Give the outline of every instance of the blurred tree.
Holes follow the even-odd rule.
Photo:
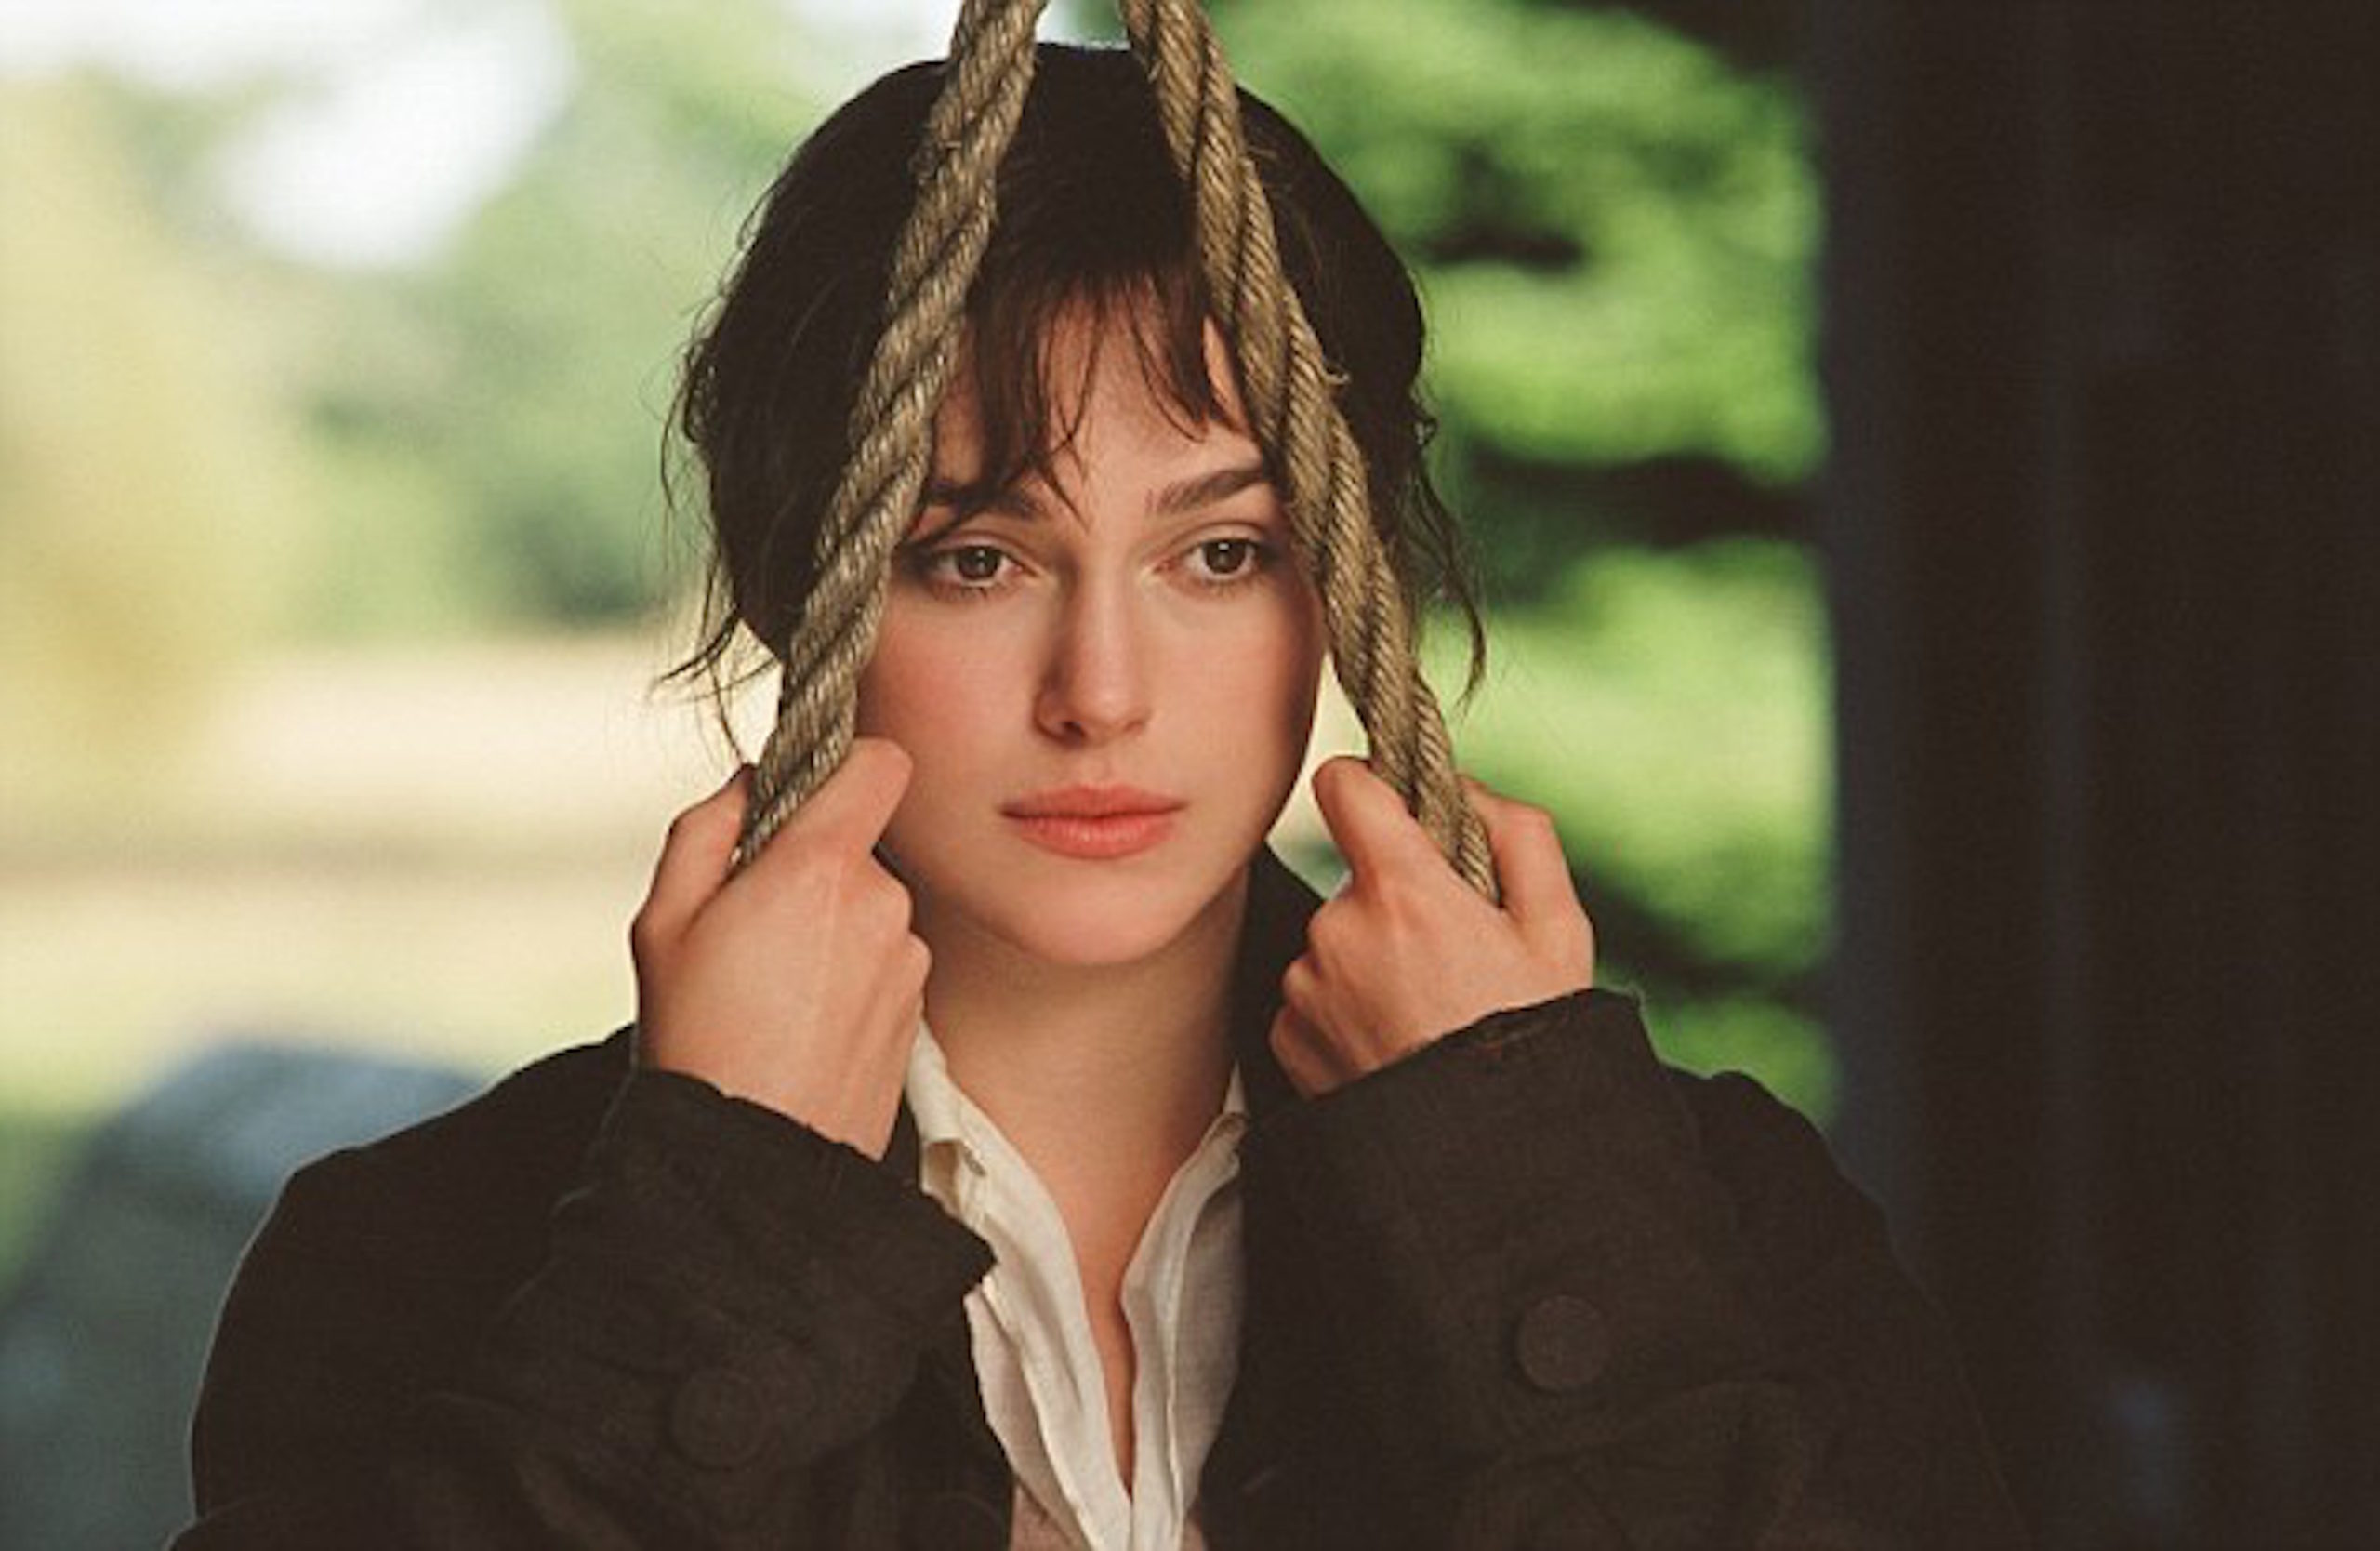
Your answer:
[[[199,712],[216,670],[278,623],[279,604],[304,566],[306,485],[295,440],[277,413],[258,343],[226,323],[226,286],[153,218],[103,94],[84,81],[0,86],[0,781],[19,815],[67,804],[122,816],[125,791]]]
[[[698,306],[731,256],[736,223],[817,105],[801,88],[797,33],[781,6],[741,0],[688,9],[644,0],[569,0],[557,7],[575,55],[576,81],[567,104],[504,190],[473,218],[451,250],[381,300],[397,313],[322,360],[312,396],[319,426],[351,461],[392,481],[408,464],[425,464],[448,511],[436,524],[443,546],[470,551],[474,612],[505,619],[602,623],[643,614],[665,590],[657,450],[679,352]]]
[[[1218,25],[1240,73],[1306,127],[1415,263],[1434,327],[1430,386],[1444,426],[1436,467],[1475,539],[1495,605],[1499,668],[1460,734],[1470,766],[1555,810],[1603,932],[1611,976],[1650,994],[1666,1054],[1690,1066],[1749,1066],[1814,1113],[1828,1109],[1831,1070],[1817,1013],[1828,928],[1826,651],[1805,491],[1825,441],[1812,359],[1812,277],[1818,200],[1798,93],[1777,68],[1791,47],[1790,8],[1777,0],[1738,9],[1672,0],[1647,7],[1705,33],[1701,40],[1634,9],[1556,0],[1381,0],[1358,8],[1318,0],[1216,0]]]
[[[1314,0],[1223,1],[1218,20],[1236,60],[1321,143],[1416,264],[1434,322],[1432,380],[1446,429],[1441,471],[1479,530],[1490,579],[1514,602],[1539,596],[1593,542],[1616,538],[1672,542],[1720,531],[1801,532],[1797,486],[1820,459],[1824,434],[1811,372],[1809,262],[1816,242],[1816,194],[1797,98],[1785,82],[1739,70],[1700,44],[1626,10],[1516,0],[1388,0],[1356,8]]]
[[[669,570],[659,501],[660,432],[680,346],[732,252],[738,223],[791,142],[818,112],[796,18],[773,0],[724,0],[689,11],[649,0],[553,0],[575,71],[569,101],[498,192],[443,249],[402,269],[341,271],[277,253],[232,218],[218,180],[226,153],[286,101],[320,88],[311,77],[269,74],[169,89],[113,79],[89,87],[90,112],[136,176],[116,176],[138,241],[103,240],[94,263],[70,257],[72,227],[21,225],[24,283],[57,258],[87,285],[105,285],[140,251],[206,275],[215,291],[203,327],[239,340],[256,372],[245,397],[195,390],[185,400],[258,413],[216,439],[225,465],[255,475],[297,465],[309,478],[304,525],[313,537],[302,577],[289,578],[290,616],[310,631],[364,634],[613,623],[648,612],[666,593]],[[30,329],[11,338],[20,370],[39,360]]]
[[[1499,614],[1489,681],[1461,729],[1466,764],[1485,780],[1548,807],[1555,815],[1597,927],[1610,981],[1641,989],[1654,1004],[1657,1037],[1671,1058],[1697,1067],[1745,1066],[1813,1114],[1829,1112],[1832,1068],[1818,1018],[1823,962],[1831,930],[1828,841],[1830,672],[1814,557],[1806,546],[1771,538],[1733,537],[1668,550],[1613,544],[1567,568],[1559,596],[1541,606]]]
[[[1808,0],[1631,0],[1630,9],[1709,46],[1741,70],[1771,75],[1790,73],[1802,60],[1809,17]],[[1561,0],[1573,6],[1595,4],[1601,0]]]

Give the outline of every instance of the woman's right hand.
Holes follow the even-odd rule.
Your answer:
[[[908,784],[912,762],[896,744],[879,738],[855,738],[846,759],[743,869],[729,875],[749,794],[748,769],[672,822],[648,895],[629,929],[638,985],[637,1060],[646,1067],[689,1074],[879,1158],[888,1147],[921,1012],[930,954],[910,929],[911,897],[872,852]]]

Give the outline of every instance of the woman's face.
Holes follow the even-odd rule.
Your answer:
[[[1130,963],[1165,948],[1210,911],[1237,901],[1236,886],[1290,791],[1307,746],[1324,649],[1318,598],[1290,553],[1286,517],[1243,420],[1221,337],[1209,327],[1209,365],[1230,419],[1193,428],[1145,382],[1130,338],[1101,340],[1079,316],[1053,340],[1051,381],[1086,384],[1078,433],[1053,460],[1054,488],[1033,477],[956,523],[946,492],[972,484],[983,463],[979,412],[963,370],[936,419],[934,462],[917,539],[895,561],[877,649],[859,683],[858,731],[899,742],[915,760],[915,775],[883,842],[916,897],[919,933],[943,952],[961,935],[986,935],[1045,962],[1084,965]]]

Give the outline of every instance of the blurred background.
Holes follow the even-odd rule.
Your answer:
[[[2057,1547],[2379,1544],[2372,1131],[2374,617],[2379,275],[2369,7],[1916,7],[1848,0],[1215,0],[1237,71],[1309,130],[1416,264],[1432,317],[1440,479],[1475,535],[1492,604],[1489,679],[1455,724],[1467,767],[1555,810],[1616,981],[1639,988],[1669,1059],[1752,1071],[1826,1127],[1952,1319],[2026,1509]],[[615,1027],[632,1005],[623,936],[665,822],[733,759],[699,702],[654,682],[689,645],[696,518],[665,502],[661,428],[681,348],[786,150],[841,96],[947,35],[945,0],[5,0],[0,26],[0,1544],[149,1544],[177,1512],[124,1483],[178,1479],[178,1429],[230,1256],[298,1157],[397,1124],[534,1054]],[[1100,7],[1071,4],[1044,31],[1107,36]],[[95,1223],[152,1256],[138,1292]],[[1283,843],[1317,867],[1310,824],[1292,815]]]

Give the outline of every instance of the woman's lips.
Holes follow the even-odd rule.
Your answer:
[[[1002,810],[1030,842],[1062,855],[1085,859],[1115,859],[1144,852],[1162,842],[1173,829],[1174,815],[1183,804],[1179,800],[1128,788],[1074,788],[1037,794],[1005,805]]]

